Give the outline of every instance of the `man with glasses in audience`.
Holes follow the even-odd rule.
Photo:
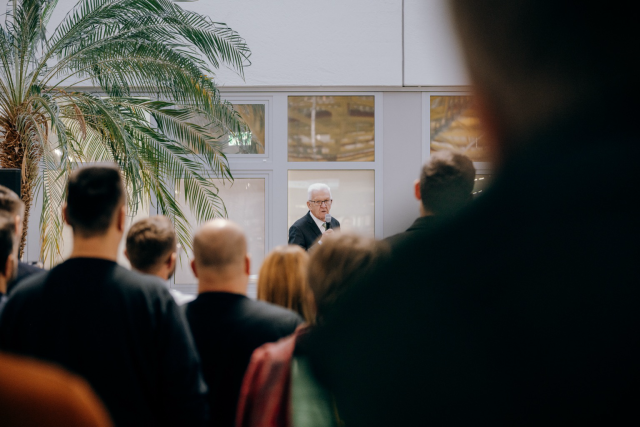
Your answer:
[[[329,187],[325,184],[319,183],[314,183],[308,189],[308,196],[307,205],[309,212],[304,216],[295,222],[289,229],[289,244],[296,244],[307,250],[312,246],[319,237],[326,233],[330,233],[340,228],[340,222],[329,216],[332,204],[331,192]]]

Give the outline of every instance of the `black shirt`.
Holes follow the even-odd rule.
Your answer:
[[[301,317],[292,311],[265,302],[252,300],[243,295],[223,292],[207,292],[199,295],[197,299],[189,303],[185,307],[187,317],[202,361],[205,380],[209,387],[212,425],[221,426],[234,426],[237,403],[242,381],[252,353],[258,347],[268,342],[273,342],[293,333],[298,325],[302,323]]]
[[[104,402],[117,426],[179,426],[206,425],[207,417],[206,392],[193,342],[183,317],[170,294],[158,279],[127,270],[111,261],[91,258],[73,258],[44,273],[27,278],[14,289],[0,317],[0,349],[53,362],[85,378]]]

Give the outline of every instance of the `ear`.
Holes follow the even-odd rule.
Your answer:
[[[421,200],[422,200],[421,196],[420,183],[420,179],[419,181],[418,179],[414,181],[414,194],[416,199],[420,201]]]
[[[198,275],[195,260],[192,260],[190,264],[191,266],[192,271],[195,277],[198,278]]]
[[[117,227],[118,231],[123,232],[124,232],[125,227],[126,213],[126,207],[124,204],[120,209],[118,213],[117,223]]]
[[[20,215],[16,215],[14,220],[15,222],[15,226],[16,236],[20,237],[22,234],[22,221]]]
[[[311,204],[308,200],[306,203],[306,204],[309,210],[311,210]]]
[[[70,225],[68,218],[67,208],[67,204],[65,203],[62,208],[62,215],[64,223],[65,223],[68,225]]]
[[[177,261],[177,254],[176,252],[172,252],[165,262],[168,269],[171,270],[175,265]]]
[[[250,275],[251,265],[251,259],[249,255],[245,255],[245,273],[246,275]]]
[[[2,272],[1,272],[4,277],[6,281],[8,281],[13,278],[13,275],[15,263],[15,259],[14,254],[9,254],[7,257],[5,264],[2,267]]]
[[[129,255],[128,257],[128,253],[126,249],[125,247],[124,254],[128,261],[129,259],[130,261]]]

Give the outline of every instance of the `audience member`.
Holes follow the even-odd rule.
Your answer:
[[[302,320],[296,313],[262,301],[254,301],[246,297],[250,268],[250,263],[245,235],[239,226],[226,220],[216,219],[205,223],[195,235],[193,243],[194,259],[191,264],[194,274],[198,280],[198,298],[186,305],[186,315],[202,361],[205,379],[209,387],[209,400],[212,416],[212,426],[233,426],[241,383],[252,352],[265,343],[275,341],[292,333]]]
[[[296,333],[275,343],[265,344],[254,352],[243,382],[238,407],[236,427],[256,427],[265,426],[284,427],[308,425],[337,426],[341,423],[333,405],[333,399],[315,380],[308,368],[305,340],[312,326],[297,328]],[[387,245],[355,234],[339,233],[324,238],[321,246],[315,247],[312,251],[308,270],[309,284],[316,302],[319,322],[324,318],[358,278],[369,273],[375,265],[386,257],[388,250]],[[298,367],[292,372],[292,364]]]
[[[415,180],[414,187],[415,198],[420,201],[420,215],[406,231],[389,237],[385,240],[393,247],[412,237],[433,231],[441,220],[448,218],[465,206],[472,198],[475,175],[475,169],[471,160],[467,156],[449,151],[440,151],[432,154],[430,159],[422,168],[419,180]]]
[[[0,315],[6,301],[7,285],[14,277],[16,273],[16,262],[17,258],[15,249],[17,245],[17,237],[15,234],[15,222],[0,215]]]
[[[496,173],[491,187],[460,215],[427,238],[404,243],[376,273],[373,280],[360,281],[320,328],[315,329],[310,343],[314,369],[335,394],[340,412],[349,426],[605,424],[624,424],[637,416],[637,387],[640,382],[640,343],[635,337],[640,326],[640,269],[638,265],[638,217],[634,198],[640,178],[640,142],[636,128],[638,90],[635,54],[637,39],[633,15],[596,3],[538,0],[451,0],[475,89],[478,109],[494,147]]]
[[[7,302],[0,318],[0,349],[53,362],[85,378],[104,402],[117,426],[164,425],[207,425],[206,387],[203,381],[195,348],[183,317],[174,301],[159,279],[127,270],[116,263],[118,247],[123,235],[125,220],[125,192],[119,170],[116,166],[91,166],[74,171],[69,178],[66,204],[63,209],[64,220],[73,228],[73,250],[69,259],[47,272],[29,277],[16,288]]]
[[[15,223],[15,233],[19,241],[22,235],[23,228],[24,204],[17,194],[7,187],[0,185],[0,216],[4,216]],[[12,290],[15,285],[23,279],[32,274],[43,271],[41,268],[19,261],[18,262],[17,272],[12,281],[7,284],[7,293]]]
[[[107,411],[84,380],[53,366],[27,359],[0,353],[0,426],[5,427],[112,427]]]
[[[177,261],[177,239],[174,227],[170,219],[161,215],[157,215],[138,221],[130,228],[126,238],[125,255],[129,260],[133,269],[143,273],[153,275],[162,279],[166,283],[174,274]],[[168,289],[178,305],[182,305],[196,298],[173,289]]]
[[[333,202],[330,189],[326,184],[316,183],[309,186],[307,194],[307,206],[309,210],[306,215],[296,221],[289,229],[289,238],[288,243],[301,246],[303,249],[308,250],[326,233],[331,234],[335,230],[340,230],[340,224],[338,220],[332,217],[328,227],[325,221],[330,212]]]
[[[315,317],[312,296],[308,287],[307,275],[308,254],[298,245],[282,245],[273,249],[264,260],[259,273],[257,286],[258,290],[258,299],[287,308],[296,312],[308,323],[313,323]]]

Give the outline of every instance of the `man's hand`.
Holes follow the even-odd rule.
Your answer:
[[[318,244],[322,244],[322,238],[326,235],[334,233],[334,231],[333,229],[329,229],[327,230],[323,233],[322,237],[318,242]]]

